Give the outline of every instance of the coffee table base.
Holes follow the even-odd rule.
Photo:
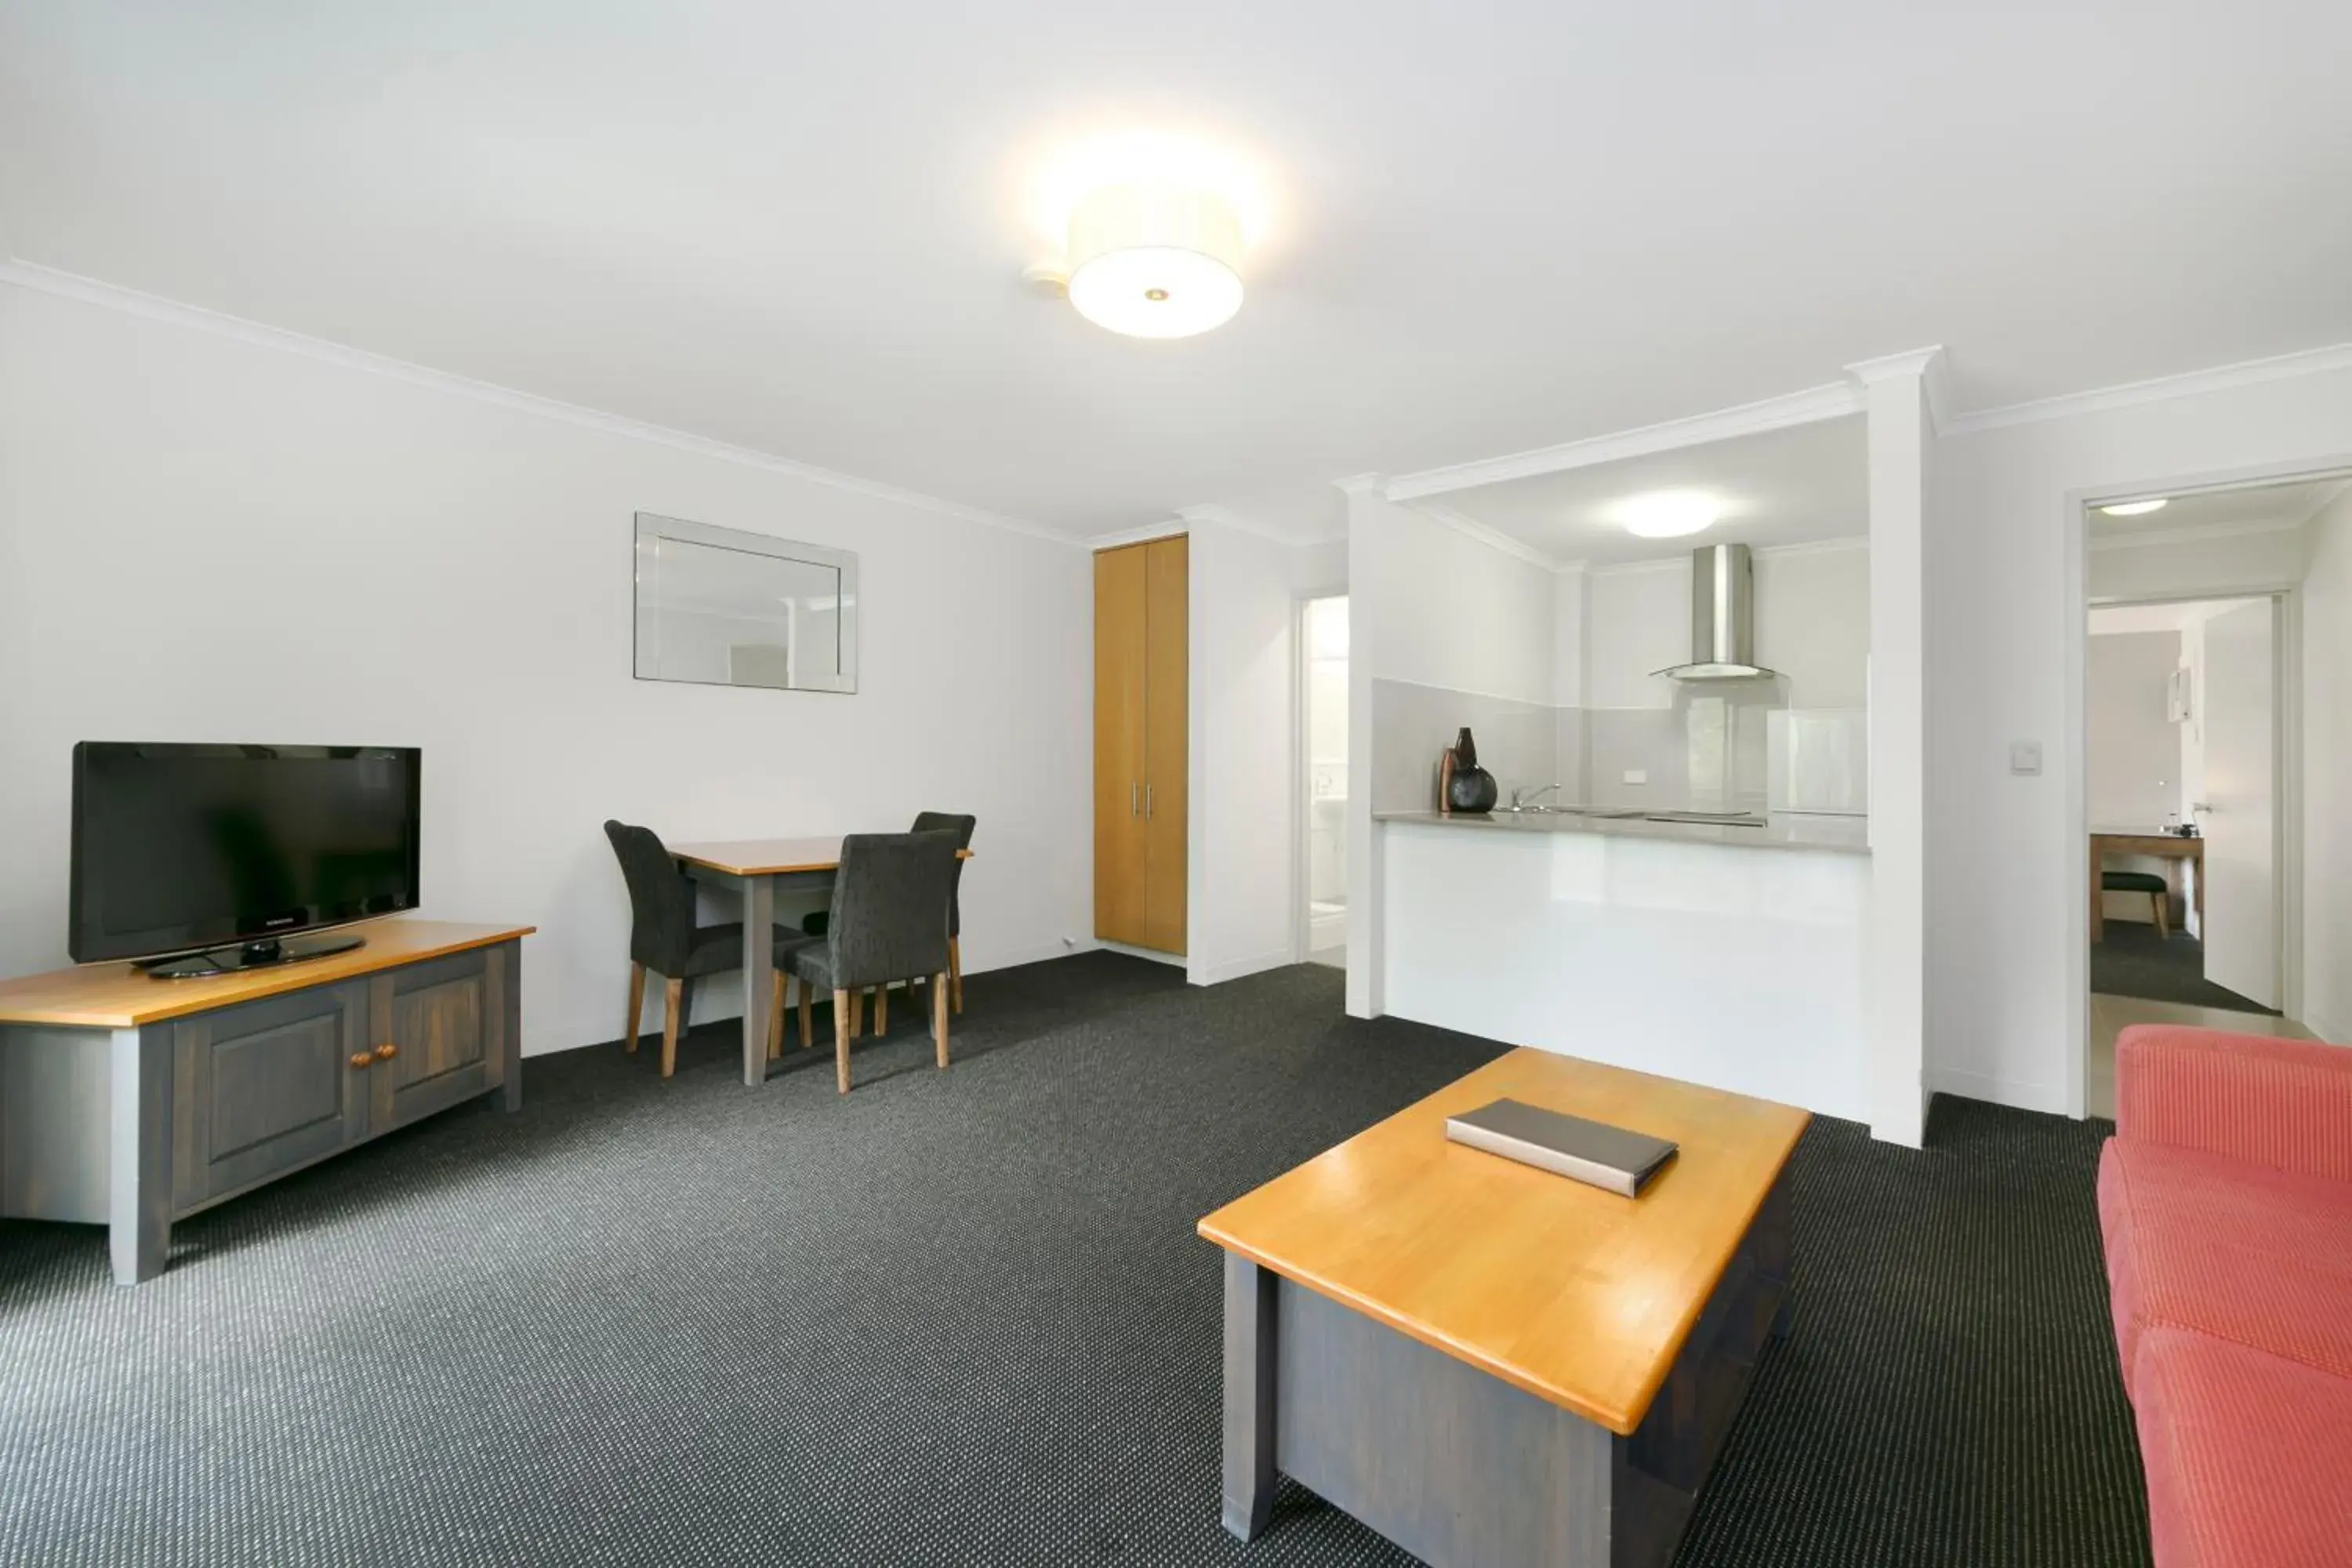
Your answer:
[[[1738,1406],[1766,1339],[1785,1331],[1789,1241],[1787,1173],[1783,1170],[1637,1429],[1625,1437],[1231,1253],[1225,1257],[1223,1523],[1244,1541],[1264,1529],[1279,1471],[1438,1568],[1652,1568],[1669,1560]]]

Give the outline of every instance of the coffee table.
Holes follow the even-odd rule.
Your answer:
[[[1786,1106],[1531,1049],[1517,1049],[1206,1216],[1198,1232],[1224,1249],[1223,1521],[1244,1541],[1265,1528],[1279,1471],[1439,1568],[1644,1568],[1670,1558],[1769,1336],[1785,1331],[1789,1248],[1788,1162],[1809,1115]],[[1444,1118],[1503,1096],[1676,1140],[1681,1153],[1633,1200],[1446,1141]]]

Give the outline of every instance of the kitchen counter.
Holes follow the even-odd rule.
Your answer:
[[[1772,816],[1761,826],[1655,821],[1642,817],[1602,816],[1564,812],[1498,812],[1489,815],[1444,814],[1433,811],[1374,812],[1376,822],[1427,824],[1486,833],[1572,834],[1664,840],[1772,849],[1814,850],[1866,856],[1869,852],[1867,818],[1788,814]]]

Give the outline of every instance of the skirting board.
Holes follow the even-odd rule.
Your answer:
[[[1212,985],[1291,964],[1297,961],[1289,948],[1285,947],[1244,959],[1216,963],[1187,965],[1187,980],[1194,985]]]
[[[1930,1094],[1946,1093],[2013,1109],[2063,1115],[2068,1111],[2063,1086],[2035,1084],[1954,1069],[1930,1069],[1925,1076]]]

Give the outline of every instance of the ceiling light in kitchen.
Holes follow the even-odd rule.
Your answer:
[[[2100,506],[2097,510],[2105,515],[2118,517],[2131,517],[2147,514],[2162,509],[2168,504],[2168,498],[2150,499]]]
[[[1629,498],[1613,508],[1614,519],[1631,533],[1643,539],[1680,537],[1702,531],[1719,519],[1724,509],[1717,498],[1701,491],[1655,491]]]

